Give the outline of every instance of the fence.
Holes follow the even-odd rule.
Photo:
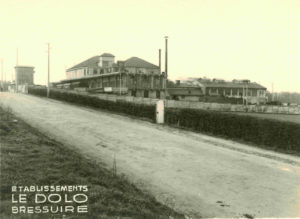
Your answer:
[[[198,102],[184,101],[166,100],[165,103],[166,108],[176,108],[181,109],[185,108],[190,109],[195,109],[210,110],[228,112],[249,112],[264,113],[285,114],[300,114],[300,107],[294,106],[295,107],[289,106],[281,106],[259,105],[249,105],[247,106],[235,104],[228,104],[212,103]]]
[[[210,110],[228,112],[247,112],[279,114],[300,114],[300,107],[294,106],[281,106],[259,105],[248,105],[248,106],[237,104],[232,104],[210,103],[201,102],[187,101],[165,100],[165,108],[176,108],[181,109],[185,108],[192,109],[197,109]],[[115,101],[125,101],[134,103],[139,104],[152,105],[156,105],[157,99],[139,97],[127,96],[121,96],[109,94],[91,94],[85,93],[92,96],[96,96],[101,99],[117,102]],[[74,92],[73,90],[69,92]]]
[[[185,109],[183,108],[192,109],[198,109],[218,111],[225,112],[251,112],[260,113],[283,114],[296,114],[300,115],[300,107],[294,106],[281,106],[259,105],[248,105],[248,106],[236,104],[207,103],[203,102],[183,101],[169,100],[165,100],[165,108],[172,108]],[[51,89],[52,91],[61,92],[66,92],[70,93],[79,94],[97,97],[97,98],[109,101],[116,102],[123,101],[132,103],[136,104],[151,105],[156,105],[158,99],[146,98],[141,97],[125,96],[121,96],[109,94],[91,94],[87,92],[80,92],[69,90],[68,91],[60,89]]]

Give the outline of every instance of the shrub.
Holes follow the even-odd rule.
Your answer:
[[[169,124],[192,129],[197,131],[204,132],[236,139],[238,139],[254,143],[258,145],[262,145],[285,150],[300,151],[300,125],[295,123],[273,120],[264,119],[241,115],[227,114],[221,112],[190,109],[173,109],[167,108],[165,114],[165,122]]]
[[[115,102],[101,99],[95,96],[91,96],[84,94],[77,93],[72,91],[66,91],[54,89],[51,89],[50,98],[77,104],[98,108],[115,112],[122,113],[139,117],[148,118],[154,121],[155,119],[155,105],[150,105],[138,104],[122,101]],[[47,91],[46,87],[34,87],[32,86],[28,88],[28,93],[39,96],[47,96]]]

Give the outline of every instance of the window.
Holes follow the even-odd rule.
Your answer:
[[[107,61],[102,61],[102,67],[108,67],[109,66],[109,62]]]
[[[146,90],[144,92],[144,97],[147,98],[149,97],[149,92],[150,91]]]
[[[178,96],[174,95],[172,97],[173,100],[179,100]]]
[[[156,92],[156,98],[160,99],[160,91],[158,89]]]

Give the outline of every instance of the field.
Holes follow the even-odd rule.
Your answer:
[[[108,167],[101,163],[96,163],[87,159],[76,152],[49,138],[14,116],[8,108],[4,109],[0,107],[0,126],[1,148],[1,199],[0,218],[36,218],[49,218],[51,215],[43,214],[28,216],[28,214],[19,214],[13,217],[11,213],[12,199],[11,187],[15,185],[21,185],[25,186],[34,185],[88,185],[88,213],[61,214],[55,215],[55,218],[106,218],[110,219],[117,218],[169,218],[170,215],[174,218],[182,218],[183,216],[158,202],[150,195],[143,192],[130,183],[124,176],[117,174],[117,164],[114,172],[110,170],[114,167]]]

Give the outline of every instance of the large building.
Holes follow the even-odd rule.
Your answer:
[[[15,66],[15,81],[17,85],[33,85],[34,83],[34,67],[30,66],[23,66],[17,65],[19,66]]]
[[[115,57],[109,53],[104,53],[101,55],[92,57],[66,70],[66,79],[57,83],[53,83],[54,86],[58,88],[81,89],[86,89],[90,91],[123,94],[140,97],[163,98],[165,97],[165,87],[166,82],[164,73],[160,73],[160,67],[137,57],[132,57],[124,61],[119,61],[115,62]]]
[[[229,82],[221,79],[214,79],[212,80],[204,78],[191,78],[182,82],[178,81],[176,83],[172,88],[168,88],[168,93],[172,99],[181,100],[197,101],[220,102],[227,102],[236,103],[240,100],[245,103],[254,104],[265,103],[267,99],[266,96],[266,88],[254,82],[250,82],[250,80],[234,80]]]

